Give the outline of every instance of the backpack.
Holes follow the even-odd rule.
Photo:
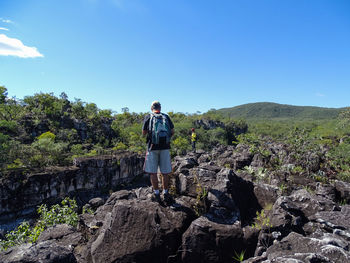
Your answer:
[[[171,133],[170,125],[169,120],[165,114],[161,113],[157,114],[158,113],[152,113],[150,119],[149,124],[150,140],[152,144],[163,145],[167,145],[170,143]]]

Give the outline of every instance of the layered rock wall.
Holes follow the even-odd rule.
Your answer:
[[[67,196],[75,197],[78,203],[85,204],[92,198],[116,189],[120,184],[129,182],[139,175],[143,173],[143,165],[144,159],[135,154],[123,152],[118,154],[105,156],[76,158],[72,167],[58,168],[54,170],[40,173],[24,175],[19,174],[4,178],[0,182],[0,229],[4,231],[12,228],[25,218],[29,218],[35,213],[37,206],[43,203],[57,203],[63,198]]]

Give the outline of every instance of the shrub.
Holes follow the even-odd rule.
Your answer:
[[[39,139],[32,144],[32,148],[37,151],[36,152],[32,157],[30,161],[35,167],[41,167],[51,165],[59,164],[62,159],[62,155],[63,155],[67,147],[67,143],[55,143],[52,139],[52,137],[45,137]]]
[[[173,147],[176,154],[181,154],[185,152],[189,147],[189,143],[187,139],[183,137],[179,136],[173,142]]]
[[[128,148],[124,143],[120,142],[118,142],[114,148],[113,146],[113,150],[126,150]]]
[[[76,227],[78,223],[77,205],[75,200],[65,198],[61,203],[61,205],[57,204],[48,209],[46,205],[44,204],[39,207],[37,211],[40,216],[40,218],[32,229],[29,224],[30,223],[24,221],[16,230],[11,231],[5,235],[6,240],[0,240],[0,246],[1,250],[6,250],[10,247],[24,243],[28,242],[32,243],[36,242],[41,233],[47,228],[53,226],[57,224],[68,224]]]
[[[56,135],[49,131],[47,132],[46,132],[42,134],[38,137],[38,140],[44,139],[48,139],[54,141],[56,137]]]

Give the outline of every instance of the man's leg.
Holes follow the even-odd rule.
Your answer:
[[[150,176],[151,183],[154,190],[154,191],[158,190],[158,194],[159,192],[158,177],[156,173],[151,173]]]
[[[155,197],[155,198],[158,202],[160,199],[159,195],[160,197],[158,182],[157,172],[158,168],[159,156],[159,151],[148,151],[146,154],[144,169],[144,171],[149,174],[150,174],[150,180],[154,191]]]
[[[169,187],[169,174],[162,174],[162,185],[163,191],[168,191]]]

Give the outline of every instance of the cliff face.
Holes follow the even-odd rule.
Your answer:
[[[113,155],[84,158],[76,158],[72,167],[58,168],[47,172],[27,175],[17,174],[2,179],[0,183],[0,229],[4,231],[11,229],[25,218],[31,218],[40,204],[45,203],[51,204],[56,203],[67,195],[75,198],[81,204],[87,203],[90,199],[116,189],[120,184],[130,182],[137,176],[143,173],[143,165],[144,159],[135,154],[125,152]]]

